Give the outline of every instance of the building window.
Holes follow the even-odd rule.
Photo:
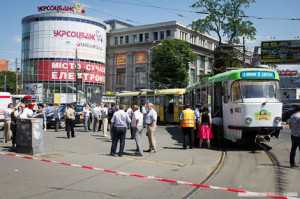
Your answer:
[[[114,45],[118,45],[118,37],[114,37]]]
[[[143,37],[145,36],[141,33],[140,35],[139,33],[139,42],[143,42]]]
[[[156,40],[154,41],[158,40],[158,32],[153,32],[153,40]]]
[[[205,71],[205,56],[200,56],[200,69],[204,71]]]
[[[123,43],[124,37],[122,35],[120,38],[120,45],[124,44]]]
[[[125,43],[128,44],[129,42],[129,36],[127,34],[125,37]]]
[[[190,41],[192,44],[196,44],[196,39],[197,37],[196,36],[191,34],[190,37]]]
[[[180,31],[180,39],[186,41],[187,39],[188,33],[186,33],[182,31]]]
[[[125,76],[126,72],[125,68],[117,68],[116,71],[116,84],[119,85],[125,85]]]
[[[165,38],[165,32],[164,31],[160,31],[160,40],[164,40]]]
[[[135,35],[137,34],[133,35],[133,43],[137,43],[137,35]]]
[[[166,36],[167,38],[171,36],[171,30],[167,30],[166,32]]]
[[[146,42],[149,41],[149,33],[145,33],[145,40]]]
[[[136,82],[136,86],[138,87],[142,87],[141,86],[146,84],[147,82],[147,78],[145,70],[142,68],[136,68],[135,78]]]
[[[190,73],[190,80],[191,84],[195,83],[196,81],[196,72],[195,68],[191,68]]]

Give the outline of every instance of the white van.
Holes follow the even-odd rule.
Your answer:
[[[1,130],[4,126],[4,115],[5,111],[10,103],[12,103],[12,97],[10,93],[8,92],[0,92],[0,128]]]

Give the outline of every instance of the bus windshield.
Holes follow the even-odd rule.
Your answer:
[[[232,88],[232,92],[233,100],[247,99],[250,98],[277,98],[278,96],[278,90],[279,86],[277,81],[238,81],[233,83]]]

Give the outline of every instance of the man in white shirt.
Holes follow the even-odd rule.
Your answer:
[[[128,126],[131,122],[131,120],[128,115],[124,110],[124,106],[120,104],[119,109],[119,110],[115,112],[113,116],[111,121],[112,123],[112,139],[111,154],[112,156],[116,156],[116,151],[118,142],[120,142],[119,152],[119,156],[122,157],[124,152],[125,144],[126,131]]]
[[[107,137],[108,119],[108,106],[109,105],[105,104],[104,105],[101,109],[102,126],[103,134],[104,137]]]
[[[6,143],[11,140],[12,134],[10,127],[11,125],[11,114],[13,110],[13,105],[11,104],[9,104],[7,109],[5,110],[4,115],[5,122],[4,127],[4,133],[5,143]]]
[[[139,156],[143,156],[142,136],[143,126],[143,115],[140,111],[138,106],[136,105],[133,106],[133,111],[131,125],[132,130],[134,135],[135,135],[135,139],[137,148],[137,155]]]
[[[33,111],[22,103],[21,106],[20,104],[21,109],[22,110],[18,111],[17,116],[18,117],[21,119],[28,119],[33,117]]]
[[[155,152],[157,151],[156,146],[155,132],[157,125],[157,113],[154,109],[154,105],[152,103],[148,103],[146,107],[147,108],[147,112],[145,116],[145,122],[147,126],[147,134],[149,142],[149,149],[145,152]]]
[[[86,104],[83,109],[84,119],[84,127],[86,132],[88,132],[90,129],[89,123],[91,110],[90,109],[89,105],[87,104]]]
[[[96,132],[99,128],[100,119],[101,115],[101,109],[100,104],[98,104],[92,109],[93,119],[93,132]]]

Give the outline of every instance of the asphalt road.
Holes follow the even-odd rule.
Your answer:
[[[170,184],[121,176],[116,176],[96,171],[92,171],[50,164],[32,160],[26,160],[12,157],[0,156],[0,199],[67,198],[137,198],[175,198],[182,199],[193,198],[240,198],[237,193],[228,193],[220,190],[202,189],[196,190],[187,186]],[[107,148],[108,142],[81,133],[73,140],[62,139],[53,132],[47,135],[49,148],[49,158],[58,157],[73,163],[88,162],[95,166],[99,164],[124,171],[137,171],[147,175],[154,173],[155,175],[195,182],[199,182],[210,172],[207,165],[210,160],[207,156],[214,156],[214,151],[202,149],[196,149],[184,151],[178,149],[175,141],[163,143],[166,147],[162,147],[157,154],[151,154],[141,160],[130,156],[112,159],[101,150],[93,154],[94,148],[101,141],[103,149]],[[206,183],[217,186],[225,186],[237,188],[244,188],[251,191],[260,192],[275,192],[276,176],[272,162],[262,150],[243,149],[238,147],[229,147],[227,153],[224,164],[217,174]],[[289,152],[290,144],[289,131],[285,129],[278,140],[272,140],[268,145],[273,147],[272,151],[279,160],[283,171],[282,178],[286,181],[283,185],[285,192],[300,192],[300,169],[289,169]],[[162,134],[161,141],[170,139],[166,134]],[[127,146],[129,151],[134,148],[134,142]],[[83,148],[84,144],[89,147],[85,150]],[[297,162],[299,163],[300,155],[298,154]],[[183,164],[190,161],[190,164]]]
[[[272,147],[271,151],[279,160],[282,173],[278,174],[273,166],[272,162],[268,157],[265,152],[258,148],[250,149],[245,149],[238,147],[231,147],[227,149],[227,155],[223,167],[218,174],[209,181],[210,184],[221,186],[226,186],[239,188],[243,188],[250,191],[259,192],[276,192],[276,184],[278,181],[279,176],[282,181],[281,186],[286,194],[287,193],[291,196],[296,196],[300,194],[300,185],[299,181],[300,177],[300,168],[293,169],[289,168],[290,137],[290,133],[289,130],[283,130],[280,135],[279,139],[272,139],[268,146]],[[240,196],[236,193],[230,193],[213,191],[205,191],[200,189],[193,193],[189,198],[193,199],[204,198],[221,198],[225,199],[238,198],[254,198],[252,197]],[[296,162],[300,165],[300,155],[298,152]]]

